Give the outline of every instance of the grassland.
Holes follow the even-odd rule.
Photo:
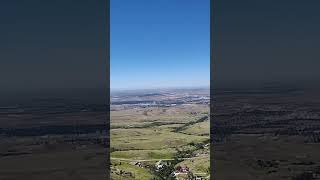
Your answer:
[[[111,128],[119,128],[128,127],[141,126],[149,123],[156,122],[183,124],[194,120],[200,117],[204,114],[208,112],[208,107],[203,105],[190,105],[192,106],[172,107],[168,108],[162,107],[138,108],[134,108],[126,109],[115,111],[111,111]],[[190,114],[193,112],[197,112],[199,114]]]
[[[208,139],[208,137],[199,136],[193,135],[188,135],[180,133],[175,133],[165,129],[163,130],[159,130],[151,128],[143,128],[139,129],[119,129],[111,130],[111,143],[113,149],[122,151],[125,150],[155,150],[167,148],[171,148],[180,147],[188,144],[193,142],[195,143],[204,141]]]
[[[175,166],[185,166],[189,167],[192,172],[197,173],[204,173],[209,174],[210,160],[211,159],[207,156],[202,156],[204,157],[197,157],[193,159],[184,160]]]
[[[116,151],[111,153],[111,157],[118,158],[131,159],[135,160],[144,159],[171,159],[173,158],[175,153],[176,153],[176,150],[172,148],[173,149],[168,148],[168,149],[150,150],[136,150],[120,151]]]
[[[197,123],[189,127],[182,131],[183,133],[192,135],[205,136],[209,136],[210,134],[210,125],[209,121],[205,121],[203,122]]]
[[[123,169],[136,175],[133,179],[152,179],[152,172],[146,168],[136,166],[128,162],[134,162],[165,159],[172,159],[182,152],[190,152],[194,155],[192,152],[199,152],[197,144],[208,142],[209,138],[209,120],[202,117],[207,116],[209,107],[204,105],[188,105],[189,106],[163,107],[137,108],[132,109],[123,109],[115,111],[111,111],[111,129],[110,134],[111,158],[114,162],[111,167],[118,170]],[[209,163],[209,151],[208,149],[206,155],[201,157],[197,157],[193,160],[185,160],[181,162],[188,166],[191,170],[208,173]],[[112,173],[112,179],[122,179],[119,175]],[[205,119],[198,122],[200,118]],[[128,160],[123,162],[123,159]],[[153,162],[153,165],[158,161]],[[142,175],[138,177],[137,174]]]
[[[126,176],[124,177],[120,175],[118,175],[114,173],[111,174],[111,179],[118,180],[122,180],[126,179],[130,180],[131,179],[148,180],[152,179],[154,177],[149,170],[142,168],[140,168],[134,165],[130,164],[126,162],[113,162],[113,168],[118,168],[116,169],[122,170],[128,172],[132,172],[133,174],[133,176]]]

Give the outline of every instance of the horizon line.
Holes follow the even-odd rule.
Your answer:
[[[141,90],[156,90],[173,89],[195,89],[199,88],[204,89],[208,88],[209,90],[210,86],[211,85],[199,85],[197,86],[172,86],[164,87],[166,86],[160,87],[143,87],[127,88],[111,88],[110,86],[110,91],[121,91],[126,90],[130,91]]]

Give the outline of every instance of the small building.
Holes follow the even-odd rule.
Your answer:
[[[156,165],[157,170],[158,170],[162,169],[165,164],[164,163],[162,160],[160,160],[156,163],[155,167]]]
[[[184,166],[179,166],[176,168],[176,172],[181,173],[188,173],[189,172],[189,168],[186,166],[182,167]]]

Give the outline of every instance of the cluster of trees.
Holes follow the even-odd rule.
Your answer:
[[[164,165],[162,169],[158,171],[156,170],[155,165],[152,170],[154,175],[155,175],[154,180],[176,180],[176,177],[174,177],[173,172],[175,171],[174,164],[169,164],[171,165]],[[195,176],[194,175],[190,170],[187,174],[188,179],[195,179]]]
[[[172,161],[168,164],[164,164],[161,169],[158,169],[155,165],[151,166],[150,170],[152,171],[155,176],[154,180],[174,180],[176,179],[173,175],[172,173],[175,171],[175,165],[182,161],[180,160],[179,160],[177,156],[175,156],[173,161]]]
[[[208,120],[209,116],[207,115],[205,116],[204,116],[199,119],[195,121],[193,121],[186,123],[182,126],[178,127],[173,131],[175,132],[179,132],[185,129],[190,126],[198,123],[203,122],[206,120]]]
[[[150,167],[151,173],[152,171],[154,175],[155,175],[154,180],[174,180],[176,179],[172,176],[172,172],[174,172],[174,165],[173,163],[169,165],[162,165],[164,166],[160,169],[159,169],[155,166],[154,165]]]

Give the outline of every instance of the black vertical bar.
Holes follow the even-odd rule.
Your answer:
[[[106,133],[107,137],[105,138],[106,152],[106,169],[107,179],[110,179],[110,170],[109,172],[110,166],[110,0],[106,0],[106,79],[107,83],[106,94],[107,98],[106,99],[106,112],[107,116],[106,123],[106,129],[107,129]]]

